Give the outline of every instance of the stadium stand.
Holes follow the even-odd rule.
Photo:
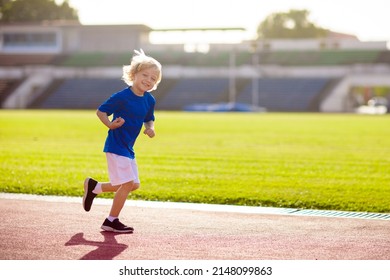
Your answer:
[[[95,109],[107,98],[114,93],[126,87],[125,83],[119,79],[85,78],[76,78],[78,79],[57,80],[53,81],[49,88],[36,100],[28,108],[55,109]],[[152,93],[158,101],[164,98],[164,96],[176,83],[178,79],[164,79],[159,86],[157,90]],[[159,102],[157,102],[156,108],[160,110]]]
[[[390,51],[382,51],[375,62],[376,63],[386,64],[390,64]]]
[[[326,78],[260,78],[258,82],[258,106],[263,107],[268,111],[311,111],[312,105],[318,95],[320,95],[322,91],[326,86],[330,79]],[[241,103],[252,104],[252,96],[253,84],[249,83],[237,97],[237,102]]]
[[[292,78],[287,76],[276,78],[270,76],[259,79],[259,106],[271,111],[320,111],[318,103],[325,97],[330,85],[335,78],[316,78],[310,77]],[[30,104],[29,108],[75,109],[94,109],[106,98],[111,94],[125,87],[120,78],[102,77],[89,78],[74,78],[66,80],[55,80],[37,100]],[[157,91],[153,92],[157,100],[156,110],[182,110],[186,106],[202,103],[207,104],[229,102],[229,76],[216,78],[210,77],[181,77],[180,73],[176,76],[171,74],[164,77]],[[376,50],[333,50],[292,51],[265,51],[259,52],[259,64],[265,66],[278,65],[282,67],[331,66],[349,66],[365,64],[369,65],[380,64],[390,64],[390,51]],[[94,52],[92,53],[77,53],[65,55],[0,55],[0,66],[5,67],[36,65],[50,65],[66,69],[74,68],[81,73],[87,68],[102,67],[120,67],[130,61],[132,53],[114,53]],[[166,52],[156,51],[148,53],[156,58],[162,63],[163,67],[172,66],[197,68],[217,67],[225,70],[229,68],[229,51],[225,50],[219,51],[211,50],[209,54],[197,53],[188,53],[178,50]],[[252,104],[252,80],[246,76],[236,78],[235,83],[237,95],[236,102],[247,104]],[[236,66],[252,67],[252,52],[236,51]],[[5,100],[5,92],[10,93],[10,86],[6,86],[3,80],[0,92],[0,102]]]
[[[118,91],[125,87],[124,83],[118,79],[90,79],[70,79],[62,81],[55,81],[45,94],[38,100],[30,106],[31,108],[54,109],[95,109],[107,98],[113,93]],[[266,108],[269,111],[311,111],[316,107],[312,104],[317,100],[331,80],[326,78],[263,78],[259,80],[259,106]],[[173,79],[167,79],[162,82],[157,90],[153,93],[157,100],[156,110],[183,110],[184,107],[195,104],[204,103],[213,103],[228,102],[228,95],[229,80],[226,78],[187,78],[179,80]],[[247,104],[252,104],[252,81],[248,79],[242,79],[237,82],[243,90],[237,93],[236,102]]]
[[[182,78],[172,87],[170,91],[165,94],[163,98],[159,101],[159,109],[166,110],[182,110],[186,106],[196,103],[215,103],[224,101],[226,102],[228,98],[229,78]]]
[[[69,79],[59,83],[58,87],[51,93],[41,100],[40,104],[35,104],[33,107],[45,109],[95,109],[106,99],[112,94],[125,88],[125,84],[119,79],[103,79],[81,78],[79,79]]]
[[[155,91],[152,92],[153,96],[155,97],[157,102],[156,105],[156,109],[161,109],[160,106],[160,101],[164,99],[167,93],[169,93],[176,84],[178,81],[178,79],[168,78],[164,78],[160,83]]]
[[[7,99],[8,95],[12,93],[12,92],[20,82],[19,80],[11,79],[0,79],[0,105]]]
[[[188,28],[154,30],[145,25],[101,25],[85,26],[78,23],[63,21],[47,21],[39,24],[20,23],[3,25],[0,31],[0,97],[2,108],[12,109],[35,108],[78,109],[94,109],[111,94],[126,87],[120,79],[120,67],[130,62],[134,49],[142,48],[145,52],[160,61],[163,66],[163,79],[157,90],[153,93],[157,100],[156,110],[180,110],[195,104],[230,104],[256,105],[272,111],[297,111],[352,112],[351,89],[357,86],[369,88],[374,92],[379,88],[390,88],[390,52],[387,41],[361,42],[354,35],[334,33],[325,38],[287,39],[241,39],[240,43],[216,43],[204,44],[200,42],[154,44],[149,35],[153,32],[182,32],[243,32],[244,28]],[[258,86],[258,99],[252,99],[254,83]],[[389,93],[380,93],[388,98]],[[252,83],[252,78],[259,82]],[[170,35],[181,36],[174,33]]]

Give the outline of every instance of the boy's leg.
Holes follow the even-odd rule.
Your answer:
[[[113,186],[110,182],[102,183],[98,182],[91,178],[86,178],[84,182],[83,208],[86,212],[90,211],[93,201],[96,196],[102,192],[117,192],[123,187],[118,196],[118,202],[115,202],[115,197],[113,204],[114,211],[111,212],[118,213],[117,217],[122,208],[129,193],[134,190],[138,189],[140,184],[138,183],[129,182],[118,186]],[[124,201],[123,199],[124,196]]]
[[[94,198],[99,194],[103,192],[115,192],[118,188],[118,186],[113,186],[109,183],[101,183],[91,178],[86,178],[84,182],[84,187],[83,206],[84,210],[88,212],[91,208]]]
[[[118,217],[123,207],[130,192],[134,191],[139,188],[140,183],[135,183],[131,181],[118,186],[116,191],[110,213],[109,215],[112,217]],[[108,185],[107,188],[108,190]]]
[[[104,230],[118,232],[133,232],[134,229],[125,225],[120,222],[118,217],[123,207],[130,192],[135,190],[139,187],[138,168],[135,160],[109,153],[106,153],[110,183],[102,183],[101,187],[101,191],[106,192],[115,192],[115,194],[109,216],[105,220],[101,227]]]
[[[111,183],[107,182],[103,182],[105,183],[101,183],[102,192],[116,192],[120,186],[113,186]]]
[[[116,182],[120,182],[120,185],[116,186],[117,187],[112,206],[110,213],[110,217],[118,217],[121,211],[130,192],[134,191],[139,188],[140,184],[138,173],[138,169],[137,165],[136,160],[110,154],[107,153],[107,158],[109,169],[109,175],[111,183]],[[108,185],[104,187],[108,190],[112,190],[113,187],[110,188]]]
[[[110,231],[122,233],[132,233],[134,230],[134,228],[126,226],[119,221],[118,217],[124,205],[128,195],[130,192],[135,190],[139,187],[139,183],[133,183],[132,181],[123,184],[118,187],[115,195],[109,217],[105,219],[104,223],[102,224],[101,228],[106,231]],[[108,188],[110,186],[105,186]]]

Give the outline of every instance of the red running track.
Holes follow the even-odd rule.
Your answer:
[[[117,234],[101,231],[100,227],[110,208],[110,204],[94,204],[90,212],[84,212],[80,202],[36,200],[0,197],[1,228],[0,255],[2,260],[77,260],[81,259],[98,260],[116,259],[121,260],[317,260],[390,260],[390,221],[370,219],[313,217],[276,214],[260,214],[206,211],[188,209],[130,206],[126,205],[120,218],[126,224],[135,227],[134,234]]]

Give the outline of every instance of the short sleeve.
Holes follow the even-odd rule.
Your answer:
[[[155,119],[154,113],[155,101],[154,97],[150,95],[148,95],[149,110],[148,111],[144,119],[144,122],[154,121]]]
[[[105,112],[109,116],[115,112],[118,108],[119,100],[120,99],[117,92],[116,94],[114,94],[110,97],[103,103],[99,106],[98,110],[102,112]]]

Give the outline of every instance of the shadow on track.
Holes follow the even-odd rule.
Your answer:
[[[83,233],[78,233],[72,236],[69,241],[65,242],[65,246],[75,246],[80,245],[98,247],[91,251],[80,258],[80,260],[111,260],[122,253],[122,252],[128,248],[128,245],[124,244],[118,243],[115,237],[117,233],[102,231],[101,233],[104,237],[104,241],[100,241],[86,240]]]

